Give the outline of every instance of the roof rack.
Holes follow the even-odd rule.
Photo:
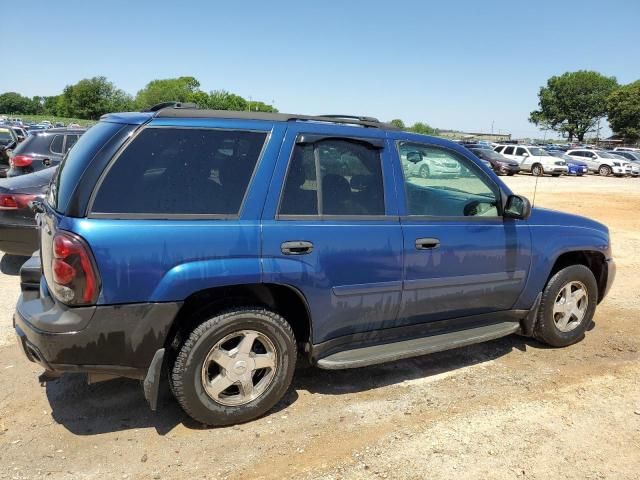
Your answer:
[[[215,118],[278,121],[284,122],[293,121],[304,121],[334,123],[392,130],[398,130],[393,125],[382,122],[373,117],[342,115],[321,115],[317,116],[263,112],[219,110],[200,109],[194,104],[175,102],[168,102],[152,107],[148,111],[155,112],[155,117],[160,118]]]

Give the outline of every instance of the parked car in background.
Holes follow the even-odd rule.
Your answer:
[[[58,168],[51,168],[29,174],[0,180],[0,251],[15,255],[31,256],[38,248],[39,241],[34,213],[30,207],[30,202],[43,199],[45,195],[50,182]]]
[[[567,151],[567,155],[578,160],[584,161],[588,166],[589,170],[603,176],[615,175],[616,176],[623,176],[627,174],[626,167],[627,162],[622,160],[618,157],[603,151],[587,149],[575,149]]]
[[[549,154],[557,158],[560,158],[566,162],[568,170],[569,175],[583,176],[588,174],[588,166],[586,162],[576,159],[568,155],[562,150],[546,150]]]
[[[46,168],[58,165],[66,153],[78,140],[78,139],[86,130],[50,129],[46,129],[48,130],[32,132],[29,137],[14,150],[10,160],[11,167],[7,174],[10,177],[27,174]]]
[[[631,161],[624,156],[619,154],[623,152],[616,152],[614,153],[609,153],[609,154],[623,162],[625,162],[624,166],[626,175],[636,177],[640,176],[640,165],[633,161]]]
[[[640,148],[630,147],[615,147],[614,150],[616,152],[621,151],[632,152],[636,152],[640,153]]]
[[[557,177],[568,172],[568,168],[564,160],[555,157],[550,155],[543,149],[537,146],[517,145],[498,145],[494,150],[507,158],[518,162],[522,170],[531,172],[534,176],[541,176],[547,174]]]
[[[463,147],[470,149],[480,149],[493,150],[493,148],[490,144],[484,143],[463,143]]]
[[[35,124],[37,125],[29,125],[26,127],[30,134],[31,133],[38,131],[46,130],[48,128],[46,127],[47,126]]]
[[[314,366],[330,370],[362,367],[469,345],[519,332],[557,348],[579,342],[590,331],[597,304],[606,296],[616,274],[607,226],[583,217],[532,207],[527,199],[514,193],[470,151],[446,140],[397,130],[370,117],[321,117],[253,112],[222,112],[165,106],[154,111],[105,115],[67,155],[44,202],[39,206],[41,258],[33,257],[20,274],[39,280],[23,284],[13,322],[24,356],[46,368],[43,380],[65,372],[87,372],[94,382],[119,376],[141,379],[145,396],[155,410],[161,378],[167,371],[170,388],[186,414],[206,425],[236,425],[267,413],[287,393],[299,354]],[[459,165],[468,175],[423,180],[402,173],[402,162],[421,163],[425,158]]]
[[[519,172],[521,168],[518,162],[514,160],[510,160],[494,150],[483,148],[477,148],[468,146],[466,147],[479,158],[488,162],[493,170],[498,174],[505,174],[510,176]]]
[[[443,155],[441,151],[431,149],[414,147],[408,145],[400,148],[400,155],[404,171],[408,176],[419,177],[425,179],[431,177],[453,177],[461,175],[461,171],[460,164],[452,160],[449,156]]]
[[[16,134],[19,143],[20,142],[24,141],[28,136],[28,132],[24,127],[16,126],[11,126],[12,129]]]
[[[607,152],[611,154],[617,155],[626,159],[626,161],[633,162],[640,164],[640,151],[636,152],[637,151],[615,150],[608,150]]]
[[[18,138],[12,127],[4,127],[0,126],[0,178],[6,177],[10,167],[10,155],[12,151],[18,144]]]

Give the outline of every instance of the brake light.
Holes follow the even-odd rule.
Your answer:
[[[29,166],[31,165],[33,161],[33,157],[26,155],[14,155],[10,160],[10,162],[11,166],[20,167],[24,167]]]
[[[0,194],[0,210],[15,210],[20,209],[29,208],[29,202],[36,199],[36,195],[16,194]]]
[[[54,284],[52,289],[58,299],[64,303],[72,305],[83,305],[95,303],[97,298],[99,281],[93,258],[88,246],[80,237],[65,231],[58,231],[53,238],[52,274]]]

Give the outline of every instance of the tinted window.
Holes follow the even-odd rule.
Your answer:
[[[499,152],[499,153],[503,151],[502,150],[506,147],[502,146],[499,146],[495,148],[494,151]]]
[[[92,211],[98,213],[155,214],[238,214],[247,188],[266,138],[266,132],[233,131],[200,129],[147,128],[140,133],[119,157],[107,174],[95,198]]]
[[[513,155],[514,149],[514,147],[510,146],[508,147],[506,147],[504,151],[502,153],[506,155]]]
[[[66,136],[65,151],[65,153],[73,147],[78,140],[79,136],[80,135],[74,135],[70,134]]]
[[[515,154],[517,156],[521,156],[523,155],[528,152],[523,148],[522,147],[518,147]]]
[[[498,216],[499,192],[496,185],[491,182],[475,164],[455,151],[435,146],[411,143],[400,143],[399,148],[400,157],[420,156],[422,162],[430,166],[428,177],[411,175],[405,169],[405,189],[407,200],[407,213],[411,216],[445,216],[449,217],[474,216]]]
[[[285,215],[385,215],[383,182],[381,164],[380,151],[361,142],[346,140],[326,140],[314,144],[296,145],[292,155],[283,192],[279,214]],[[318,171],[321,177],[318,182]]]
[[[50,145],[50,151],[54,153],[57,153],[62,154],[63,152],[63,144],[64,136],[62,135],[55,135]]]

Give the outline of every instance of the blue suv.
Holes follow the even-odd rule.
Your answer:
[[[468,150],[450,141],[401,131],[370,117],[313,116],[201,110],[176,103],[141,113],[109,114],[82,136],[64,159],[43,203],[34,205],[40,227],[40,254],[22,269],[22,291],[14,318],[15,329],[27,358],[45,367],[45,379],[66,372],[87,372],[92,382],[120,376],[142,379],[145,396],[155,410],[160,380],[166,372],[171,390],[187,414],[206,425],[225,425],[248,421],[269,411],[289,388],[298,356],[323,369],[357,368],[462,346],[519,333],[559,348],[580,340],[590,325],[596,306],[608,292],[615,273],[607,228],[594,220],[532,207],[526,199],[513,193]],[[410,162],[419,161],[443,167],[421,176],[404,175]]]

